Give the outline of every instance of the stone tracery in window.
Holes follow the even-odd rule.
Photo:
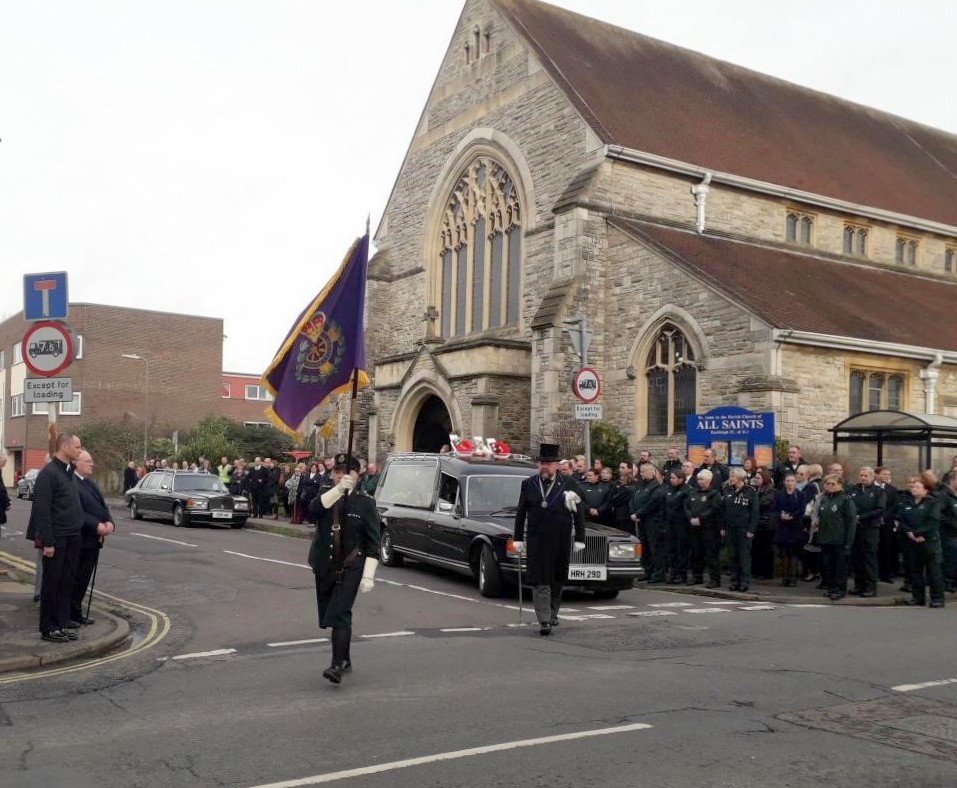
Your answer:
[[[517,188],[506,170],[497,162],[487,156],[479,156],[470,163],[453,189],[444,213],[440,234],[439,299],[440,330],[443,337],[458,336],[487,329],[516,324],[519,316],[521,281],[522,235],[521,223],[522,209]]]
[[[673,324],[665,324],[659,332],[655,342],[649,352],[645,363],[647,386],[647,435],[670,435],[685,432],[685,417],[696,411],[697,373],[693,349],[681,331]]]

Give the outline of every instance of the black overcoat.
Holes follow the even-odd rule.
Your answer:
[[[332,527],[333,523],[333,509],[326,509],[320,497],[332,487],[327,484],[321,488],[310,504],[309,511],[310,519],[317,523],[309,554],[308,563],[315,573],[319,627],[352,628],[352,609],[361,580],[365,557],[378,558],[380,530],[380,518],[373,499],[369,496],[353,493],[333,505],[340,507],[339,515],[343,553],[346,558],[341,577],[337,577]]]
[[[575,541],[584,542],[585,538],[583,503],[579,504],[574,514],[566,509],[564,492],[574,490],[562,475],[558,474],[554,485],[549,492],[546,509],[541,506],[543,501],[542,490],[549,491],[549,484],[537,474],[523,481],[515,521],[514,537],[516,541],[524,541],[527,546],[527,573],[525,579],[530,585],[545,585],[555,582],[565,582],[568,576],[573,528]]]

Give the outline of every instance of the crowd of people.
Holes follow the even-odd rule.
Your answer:
[[[248,496],[250,500],[252,517],[277,519],[284,515],[293,524],[309,523],[309,505],[321,487],[332,480],[334,456],[293,464],[278,463],[269,457],[255,457],[251,464],[241,457],[231,461],[224,455],[217,466],[202,456],[194,463],[149,459],[142,466],[130,461],[125,469],[123,488],[124,493],[135,485],[147,473],[154,470],[178,470],[216,475],[232,494]],[[379,473],[375,462],[359,460],[360,474],[356,488],[361,492],[373,495],[378,484]]]
[[[832,601],[851,595],[875,597],[880,582],[891,583],[903,577],[902,591],[912,593],[911,604],[925,605],[929,586],[930,607],[943,607],[946,593],[957,592],[957,455],[948,471],[939,476],[931,470],[908,478],[906,489],[893,486],[889,467],[861,467],[852,482],[839,462],[826,467],[804,460],[799,446],[789,446],[787,460],[772,468],[760,467],[751,456],[739,467],[727,467],[707,448],[698,467],[672,447],[658,465],[646,450],[634,461],[620,462],[616,472],[597,459],[589,469],[583,456],[559,461],[559,472],[572,479],[582,499],[586,519],[632,533],[641,541],[648,584],[704,584],[712,590],[721,587],[722,556],[730,567],[730,590],[747,591],[753,579],[779,579],[783,587],[812,582]]]

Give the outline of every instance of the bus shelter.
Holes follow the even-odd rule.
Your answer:
[[[833,433],[833,450],[836,456],[840,444],[867,443],[876,444],[877,452],[876,465],[884,465],[884,447],[890,445],[918,446],[919,470],[932,466],[932,450],[936,448],[947,448],[957,450],[957,417],[890,410],[878,410],[860,413],[848,418],[828,430]]]

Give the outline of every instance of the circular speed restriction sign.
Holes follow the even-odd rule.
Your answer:
[[[33,374],[44,377],[54,376],[69,366],[73,359],[74,347],[73,337],[70,330],[65,324],[52,321],[42,321],[34,324],[25,334],[21,346],[23,360],[27,367]]]
[[[575,374],[573,378],[573,388],[575,396],[584,403],[592,403],[596,401],[600,395],[601,391],[601,384],[599,376],[596,370],[592,368],[581,368]]]

